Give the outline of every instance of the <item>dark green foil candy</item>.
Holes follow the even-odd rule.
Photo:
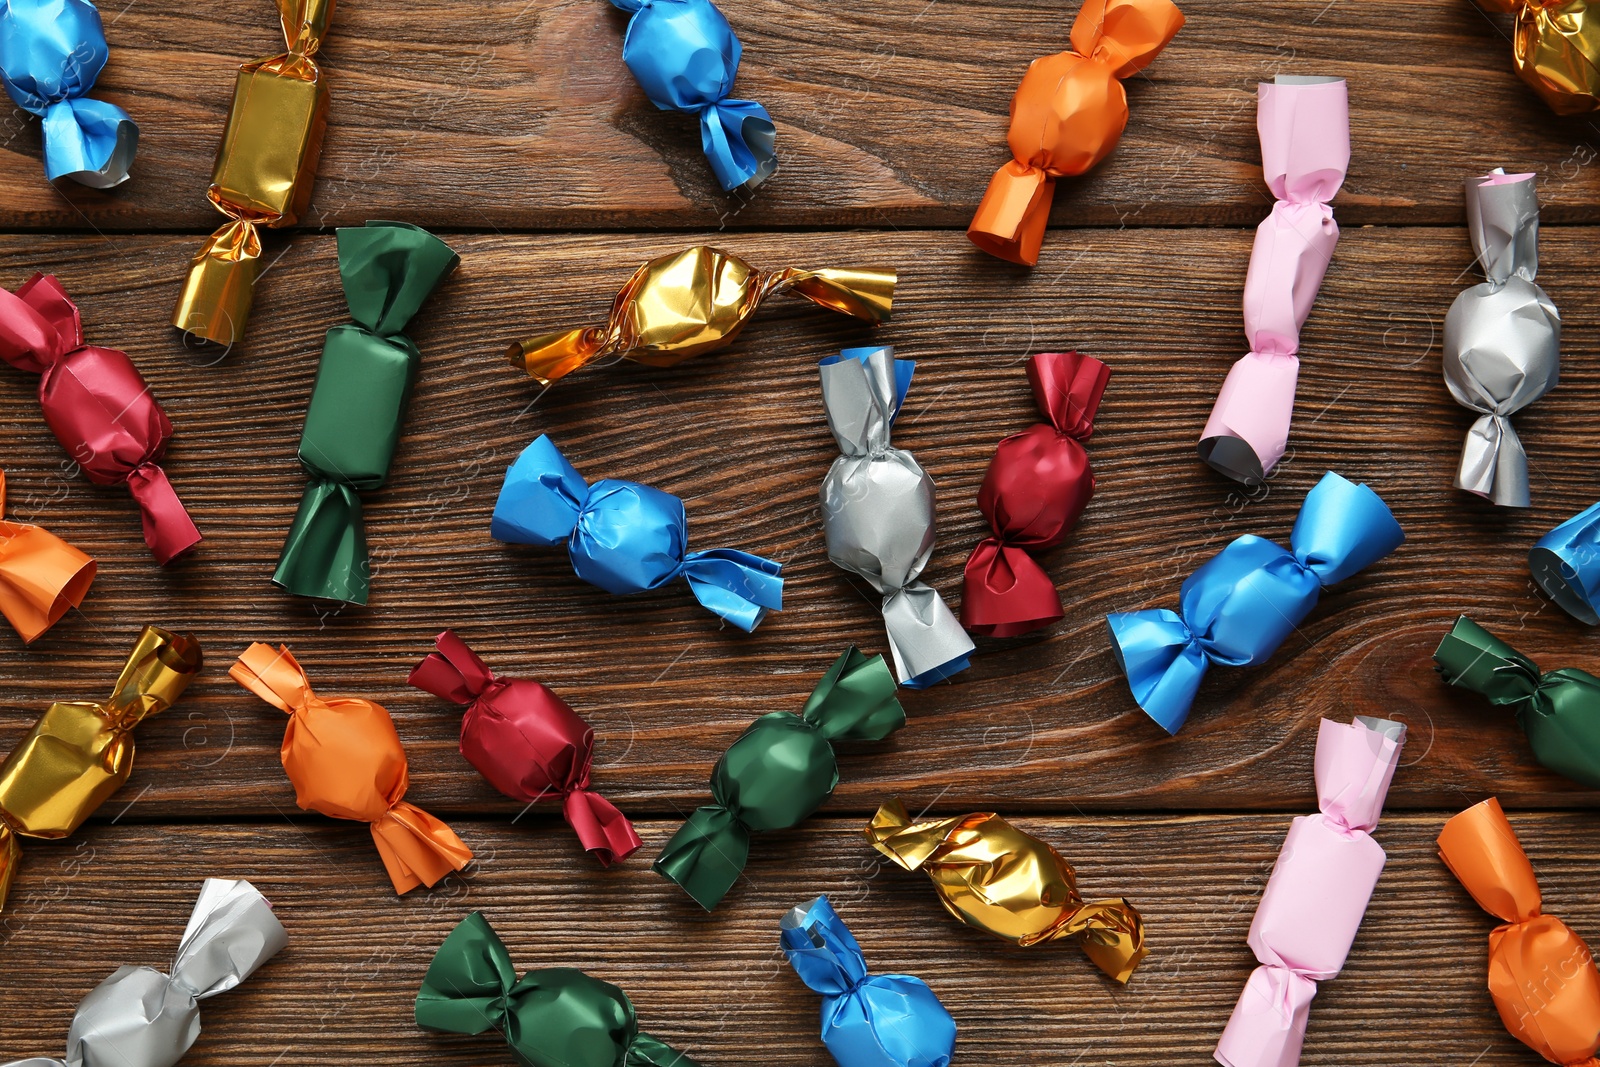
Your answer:
[[[458,924],[437,951],[415,1000],[416,1024],[434,1031],[474,1035],[494,1029],[503,1034],[518,1062],[526,1067],[698,1067],[694,1060],[639,1030],[633,1005],[622,989],[571,968],[535,969],[517,979],[508,950],[481,913],[473,912]]]
[[[653,870],[679,885],[706,910],[712,910],[737,880],[746,863],[751,833],[794,827],[817,810],[838,784],[838,769],[831,742],[842,740],[882,740],[905,723],[905,714],[896,697],[896,682],[881,656],[867,657],[852,646],[834,662],[808,699],[801,713],[773,712],[756,719],[721,757],[710,778],[714,804],[697,809],[674,835],[653,864]]]
[[[310,480],[284,546],[272,581],[296,595],[365,604],[368,597],[370,570],[359,492],[380,488],[385,482],[420,359],[416,345],[401,332],[439,284],[460,263],[457,254],[438,238],[410,224],[377,221],[336,230],[340,276],[353,321],[328,330],[302,434],[298,457]]]
[[[1484,695],[1493,706],[1513,708],[1538,761],[1546,767],[1584,785],[1600,789],[1600,679],[1582,670],[1567,668],[1542,674],[1532,660],[1515,650],[1463,615],[1457,620],[1434,654],[1435,665],[1446,682]]]

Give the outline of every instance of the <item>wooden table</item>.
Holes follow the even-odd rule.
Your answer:
[[[203,876],[249,877],[275,902],[291,945],[244,987],[210,1002],[189,1064],[509,1064],[501,1039],[429,1035],[412,1025],[411,1001],[435,946],[469,909],[485,910],[523,968],[576,964],[629,990],[647,1029],[709,1065],[829,1063],[816,1037],[818,1005],[777,951],[777,918],[792,905],[827,891],[879,969],[924,976],[959,1019],[962,1064],[1202,1065],[1253,962],[1244,934],[1290,818],[1315,808],[1310,765],[1319,716],[1388,715],[1412,731],[1378,836],[1391,857],[1347,967],[1315,1000],[1305,1064],[1529,1065],[1538,1059],[1504,1033],[1483,987],[1491,923],[1438,862],[1432,842],[1445,817],[1497,793],[1538,869],[1548,911],[1600,935],[1595,795],[1538,768],[1512,719],[1438,681],[1428,657],[1453,618],[1465,610],[1547,666],[1596,666],[1590,634],[1531,588],[1524,557],[1531,540],[1597,497],[1600,124],[1554,118],[1512,74],[1506,28],[1459,0],[1386,7],[1355,0],[1195,0],[1175,44],[1129,86],[1133,119],[1117,155],[1086,179],[1062,182],[1040,266],[1030,272],[983,257],[961,234],[1004,148],[1007,103],[1028,60],[1065,47],[1073,7],[1053,0],[727,0],[746,51],[737,94],[764,102],[777,121],[782,168],[754,197],[721,195],[704,165],[693,120],[652,109],[619,59],[624,16],[599,0],[348,2],[322,51],[334,105],[313,211],[291,238],[273,234],[248,338],[224,357],[186,345],[166,322],[189,256],[218,220],[202,195],[236,64],[278,47],[276,15],[265,3],[223,0],[183,9],[141,1],[104,8],[114,53],[100,84],[143,128],[134,179],[109,194],[42,182],[37,121],[12,113],[0,162],[0,283],[14,289],[35,269],[53,271],[80,302],[89,339],[127,348],[179,428],[166,466],[207,539],[192,558],[164,571],[150,563],[127,494],[76,478],[38,416],[29,375],[0,372],[0,439],[14,517],[43,523],[101,561],[87,603],[29,649],[0,637],[0,746],[10,746],[51,699],[101,698],[144,622],[198,634],[209,664],[179,706],[140,729],[133,780],[69,843],[29,843],[0,932],[0,1058],[59,1053],[77,1000],[120,963],[166,966]],[[881,264],[901,269],[893,322],[871,335],[920,362],[897,438],[938,482],[942,535],[927,576],[950,596],[981,525],[974,495],[997,438],[1035,421],[1021,362],[1032,351],[1079,347],[1114,368],[1091,451],[1100,489],[1075,537],[1043,557],[1068,603],[1064,622],[1027,638],[983,641],[971,671],[904,701],[913,722],[888,742],[842,749],[840,789],[806,828],[758,838],[745,880],[708,916],[647,865],[685,813],[704,800],[711,763],[756,714],[795,709],[843,646],[885,647],[874,595],[826,561],[816,489],[836,451],[822,420],[815,362],[869,331],[793,301],[775,301],[730,352],[663,371],[627,365],[586,373],[543,394],[503,363],[503,344],[525,333],[601,321],[613,290],[640,260],[709,241],[767,267]],[[464,262],[415,322],[424,365],[390,486],[365,498],[377,574],[369,608],[320,611],[267,581],[304,482],[294,450],[324,331],[344,319],[331,227],[400,218],[445,234]],[[1265,490],[1246,493],[1197,462],[1193,444],[1228,365],[1244,351],[1238,305],[1254,225],[1268,211],[1255,130],[1255,83],[1283,71],[1349,78],[1354,159],[1336,210],[1345,233],[1307,329],[1292,449]],[[1174,604],[1180,579],[1238,533],[1285,538],[1305,492],[1329,467],[1379,489],[1409,533],[1401,551],[1335,590],[1266,669],[1213,671],[1183,735],[1169,740],[1134,706],[1108,648],[1105,611]],[[1439,365],[1443,312],[1473,278],[1460,183],[1494,165],[1541,172],[1542,281],[1566,320],[1562,386],[1516,420],[1531,459],[1534,508],[1500,511],[1450,487],[1468,416],[1445,392]],[[577,581],[561,551],[502,547],[486,531],[504,466],[537,433],[549,432],[586,475],[638,478],[686,498],[696,547],[738,546],[785,561],[786,609],[749,636],[718,626],[681,587],[620,601]],[[940,814],[996,808],[1053,842],[1075,862],[1086,896],[1126,895],[1147,917],[1151,956],[1125,989],[1104,980],[1070,943],[1019,950],[947,920],[922,877],[882,867],[858,834],[867,814],[891,795]],[[411,800],[453,823],[479,860],[434,890],[394,896],[364,828],[300,812],[275,756],[283,718],[230,682],[225,668],[250,640],[290,643],[323,692],[367,695],[389,706],[410,749]],[[635,818],[645,849],[610,872],[589,862],[553,809],[519,813],[455,753],[456,710],[405,686],[406,673],[444,626],[456,627],[499,671],[545,680],[588,716],[601,738],[596,786]]]

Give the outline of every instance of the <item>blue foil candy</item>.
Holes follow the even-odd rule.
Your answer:
[[[1534,579],[1543,591],[1572,616],[1591,626],[1600,623],[1600,502],[1556,527],[1539,539],[1529,552],[1529,565]]]
[[[858,944],[824,895],[787,913],[780,922],[781,945],[796,973],[809,988],[823,995],[820,1036],[840,1067],[946,1067],[950,1062],[956,1035],[955,1021],[923,979],[905,975],[869,975]]]
[[[754,102],[729,98],[743,49],[721,11],[709,0],[611,0],[615,7],[633,13],[624,38],[623,58],[647,96],[658,109],[699,114],[703,151],[722,188],[728,192],[743,185],[752,189],[776,171],[775,128],[766,109]]]
[[[0,80],[15,104],[42,119],[44,165],[48,180],[66,177],[90,187],[104,189],[126,181],[137,148],[138,127],[119,106],[86,98],[109,55],[98,10],[86,0],[5,0],[0,9]]]
[[[1199,568],[1180,587],[1180,613],[1163,609],[1108,614],[1113,648],[1139,706],[1171,735],[1182,727],[1206,671],[1213,662],[1233,666],[1254,666],[1265,662],[1317,604],[1322,588],[1347,578],[1389,554],[1403,542],[1405,535],[1385,503],[1372,490],[1329,471],[1306,497],[1290,537],[1290,551],[1255,535],[1240,536]]]
[[[509,468],[494,510],[490,536],[506,543],[553,546],[565,543],[576,574],[587,582],[618,596],[653,590],[681,575],[703,607],[746,632],[754,630],[770,610],[781,610],[781,564],[731,548],[687,553],[687,524],[684,506],[678,497],[636,482],[607,479],[588,485],[546,435],[534,440]]]

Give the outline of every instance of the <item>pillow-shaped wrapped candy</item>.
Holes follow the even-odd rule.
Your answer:
[[[782,609],[781,563],[730,548],[687,552],[687,518],[681,498],[636,482],[607,479],[588,485],[545,434],[533,441],[509,468],[494,509],[490,536],[505,543],[553,546],[565,543],[575,572],[582,579],[616,596],[652,590],[682,576],[703,607],[746,632],[753,631],[769,612]]]
[[[950,1064],[957,1028],[947,1009],[922,979],[901,974],[871,975],[855,938],[824,895],[788,911],[780,921],[780,943],[791,965],[806,986],[822,995],[821,1038],[840,1067],[945,1067]]]
[[[30,643],[49,629],[71,609],[80,605],[96,575],[96,562],[79,550],[38,526],[0,519],[0,611],[16,630],[25,643]],[[5,473],[0,470],[0,515],[4,515],[6,496]]]
[[[1182,727],[1206,671],[1213,662],[1231,666],[1255,666],[1265,662],[1317,604],[1322,588],[1351,576],[1389,554],[1403,542],[1405,536],[1386,504],[1370,489],[1328,471],[1307,496],[1290,536],[1290,550],[1251,534],[1237,538],[1185,580],[1180,591],[1180,611],[1145,610],[1107,615],[1113,650],[1140,707],[1171,735]]]
[[[623,42],[623,58],[647,96],[658,109],[699,115],[704,155],[725,192],[743,186],[752,190],[776,170],[775,128],[765,108],[754,102],[729,98],[741,59],[742,46],[720,10],[709,0],[611,0],[615,7],[632,13]]]
[[[1577,115],[1600,107],[1600,20],[1590,17],[1587,0],[1479,0],[1487,10],[1512,14],[1515,20],[1512,40],[1514,65],[1520,77],[1559,115]]]

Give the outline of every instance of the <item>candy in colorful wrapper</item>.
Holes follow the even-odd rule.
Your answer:
[[[912,379],[915,361],[894,359],[892,347],[849,349],[820,363],[822,393],[829,426],[841,452],[822,481],[820,492],[825,536],[830,560],[842,569],[866,579],[882,597],[882,610],[897,678],[909,688],[922,689],[965,669],[974,644],[936,590],[919,579],[936,543],[934,483],[909,452],[890,445],[891,430]]]
[[[353,321],[328,330],[297,454],[310,482],[305,490],[273,576],[275,583],[294,595],[366,604],[371,572],[359,493],[384,486],[421,356],[415,344],[402,332],[437,286],[459,264],[459,256],[442,241],[418,227],[398,222],[369,222],[362,226],[337,229],[340,277]]]
[[[781,563],[730,548],[687,552],[687,518],[681,498],[632,481],[603,479],[589,486],[545,434],[533,441],[509,468],[493,512],[490,536],[504,543],[548,546],[565,544],[577,576],[613,595],[627,595],[655,589],[681,576],[703,607],[746,632],[754,631],[769,611],[782,610]]]
[[[1299,1063],[1310,1006],[1320,982],[1335,977],[1343,967],[1386,859],[1384,849],[1370,836],[1379,819],[1406,734],[1402,723],[1360,716],[1350,724],[1321,719],[1314,758],[1319,814],[1294,818],[1252,921],[1247,941],[1260,964],[1250,975],[1216,1048],[1214,1058],[1227,1067],[1294,1067]]]
[[[1586,0],[1479,0],[1486,10],[1512,14],[1515,19],[1512,40],[1514,65],[1519,75],[1559,115],[1574,115],[1600,108],[1600,21],[1589,18]]]
[[[780,943],[790,963],[805,985],[822,995],[821,1038],[840,1067],[945,1067],[950,1063],[957,1029],[952,1017],[923,979],[907,975],[870,975],[858,943],[824,895],[790,910],[780,921]]]
[[[1029,266],[1037,263],[1057,178],[1082,175],[1103,161],[1116,147],[1129,119],[1123,80],[1145,68],[1185,24],[1183,14],[1170,0],[1085,0],[1070,32],[1071,50],[1033,60],[1011,101],[1008,143],[1014,158],[993,175],[967,232],[976,246],[996,257]]]
[[[623,45],[623,58],[644,92],[658,109],[699,115],[704,155],[723,189],[754,188],[776,171],[775,128],[765,108],[754,102],[729,98],[740,61],[742,46],[720,10],[709,0],[611,0],[614,6],[631,14]]]
[[[201,1034],[200,1001],[234,989],[287,945],[287,935],[268,902],[248,880],[206,878],[182,937],[169,974],[148,966],[121,966],[80,1001],[69,1028],[65,1060],[37,1057],[5,1065],[13,1067],[175,1067]]]
[[[291,716],[280,749],[281,763],[296,792],[298,807],[334,818],[366,822],[396,892],[403,894],[421,885],[431,886],[472,860],[472,852],[445,823],[403,799],[408,787],[407,756],[388,711],[373,701],[351,697],[322,698],[313,693],[307,677],[287,647],[253,643],[230,669],[230,676],[243,687]]]
[[[1592,788],[1600,788],[1600,679],[1585,671],[1568,667],[1543,674],[1532,660],[1501,641],[1462,614],[1434,652],[1434,664],[1446,683],[1480,693],[1493,705],[1513,710],[1540,764]]]
[[[713,910],[741,874],[747,860],[751,833],[794,827],[814,813],[838,785],[838,771],[833,745],[836,741],[878,741],[890,735],[906,722],[893,680],[881,655],[867,657],[852,646],[831,665],[798,714],[773,712],[756,719],[724,753],[711,774],[712,804],[698,808],[671,838],[653,864],[653,870],[674,882],[706,910]]]
[[[1001,440],[980,488],[978,504],[992,532],[976,546],[965,564],[961,620],[967,631],[988,636],[1009,637],[1028,633],[1061,619],[1064,611],[1052,580],[1029,553],[1063,543],[1093,495],[1095,483],[1082,441],[1087,440],[1110,372],[1102,361],[1075,352],[1038,354],[1029,359],[1026,370],[1038,407],[1047,420]]]
[[[1574,617],[1591,626],[1600,624],[1600,503],[1596,503],[1541,537],[1529,552],[1530,571],[1535,582],[1560,607]]]
[[[308,208],[327,121],[328,86],[314,58],[330,23],[335,0],[277,0],[287,51],[245,63],[238,69],[232,103],[216,155],[207,198],[229,221],[211,235],[195,256],[172,316],[172,325],[201,339],[227,345],[243,338],[261,265],[261,227],[277,229],[293,225]]]
[[[1486,175],[1468,179],[1465,186],[1469,233],[1486,281],[1459,293],[1444,321],[1443,366],[1446,385],[1457,402],[1480,415],[1467,434],[1454,485],[1503,506],[1526,507],[1530,504],[1526,454],[1509,417],[1543,396],[1558,383],[1560,315],[1542,288],[1535,284],[1539,211],[1534,173],[1506,175],[1500,168]]]
[[[447,630],[435,637],[438,651],[427,655],[411,672],[407,683],[448,701],[467,706],[462,718],[460,752],[500,792],[527,805],[551,797],[561,798],[564,817],[576,833],[582,846],[604,866],[627,857],[642,844],[628,819],[607,800],[589,788],[595,733],[567,703],[538,681],[498,677],[453,631]]]
[[[1171,735],[1181,729],[1209,665],[1256,666],[1265,662],[1316,606],[1323,588],[1348,578],[1388,555],[1404,541],[1404,534],[1386,504],[1370,489],[1328,471],[1306,497],[1290,536],[1290,550],[1252,534],[1238,537],[1186,579],[1180,590],[1180,610],[1154,609],[1107,615],[1113,649],[1138,705]]]
[[[881,805],[866,827],[865,837],[880,853],[904,869],[927,873],[941,902],[949,913],[968,925],[1024,947],[1058,939],[1073,938],[1098,969],[1118,982],[1126,982],[1147,953],[1142,920],[1137,910],[1119,897],[1086,902],[1077,890],[1075,870],[1050,844],[1022,831],[994,812],[978,812],[951,818],[915,822],[897,798]]]
[[[612,357],[623,358],[662,368],[731,345],[765,298],[784,291],[874,325],[889,321],[897,272],[870,268],[782,269],[770,272],[759,271],[735,255],[707,246],[697,246],[643,263],[615,296],[607,325],[541,335],[509,346],[510,362],[546,387],[568,374],[598,360]],[[673,0],[652,0],[660,5]]]
[[[1299,334],[1317,296],[1340,233],[1329,203],[1342,185],[1350,159],[1347,86],[1344,79],[1279,75],[1274,82],[1258,84],[1258,125],[1266,184],[1276,200],[1271,213],[1257,228],[1243,295],[1244,327],[1250,350],[1229,370],[1198,443],[1200,457],[1218,471],[1245,484],[1259,484],[1276,465],[1286,449],[1298,375]]]
[[[1573,1067],[1597,1067],[1600,1048],[1600,981],[1590,949],[1582,938],[1558,918],[1541,913],[1541,893],[1530,863],[1496,798],[1491,797],[1450,818],[1437,838],[1441,858],[1482,909],[1503,920],[1488,936],[1488,987],[1504,1025],[1511,1034],[1551,1063]]]
[[[193,636],[179,636],[149,625],[141,633],[106,701],[55,701],[0,764],[0,909],[3,904],[21,858],[19,836],[56,840],[70,835],[128,780],[136,748],[132,731],[142,721],[173,705],[202,666],[201,648]]]
[[[89,0],[8,0],[0,9],[0,81],[17,106],[42,119],[44,166],[48,180],[64,177],[93,188],[108,189],[126,180],[136,152],[139,129],[123,109],[112,104],[87,97],[110,55],[99,12]]]
[[[93,559],[41,527],[0,519],[0,611],[26,643],[30,643],[49,629],[71,609],[80,605],[96,575],[96,564]],[[5,512],[6,484],[4,472],[0,469],[0,516]]]
[[[0,357],[18,369],[40,375],[37,397],[46,422],[65,451],[93,484],[126,486],[140,508],[145,542],[158,562],[164,565],[198,544],[202,539],[160,465],[173,425],[125,352],[84,343],[79,311],[55,277],[37,273],[14,293],[0,288]]]
[[[493,1029],[504,1035],[514,1057],[525,1067],[697,1067],[695,1061],[639,1029],[634,1006],[622,989],[571,968],[531,969],[518,980],[508,951],[481,912],[474,911],[461,921],[440,946],[430,964],[415,1000],[415,1022],[424,1029],[472,1036]]]

